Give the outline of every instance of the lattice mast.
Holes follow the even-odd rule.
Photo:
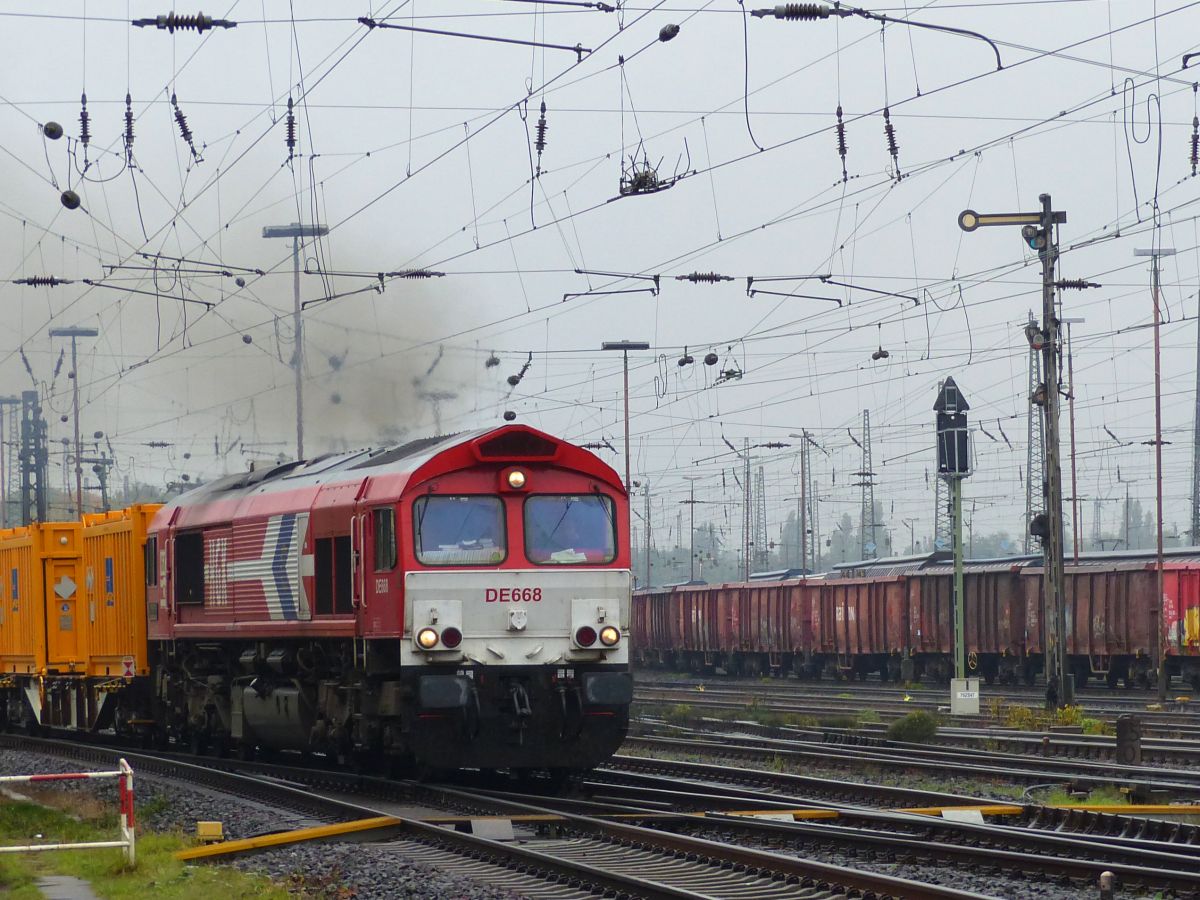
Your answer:
[[[759,571],[766,570],[769,566],[769,551],[767,535],[765,473],[764,466],[759,466],[756,472],[753,490],[753,556],[755,569]]]
[[[1028,378],[1027,456],[1025,485],[1026,491],[1026,507],[1023,548],[1025,554],[1037,553],[1041,549],[1029,528],[1029,524],[1037,514],[1045,512],[1043,489],[1045,478],[1045,443],[1043,407],[1032,401],[1042,382],[1042,351],[1031,346],[1029,353]],[[1034,315],[1030,311],[1028,321],[1032,326],[1038,327]]]
[[[1191,529],[1190,540],[1193,545],[1200,545],[1200,326],[1198,326],[1197,335],[1197,359],[1196,386],[1194,402],[1192,479],[1191,513]]]
[[[854,473],[859,479],[856,485],[861,487],[860,530],[860,559],[868,559],[877,557],[878,544],[876,537],[879,523],[875,522],[874,487],[874,474],[872,466],[871,440],[869,410],[863,409],[861,449],[862,453],[862,470]]]
[[[935,510],[933,546],[934,550],[951,550],[953,546],[953,519],[950,495],[946,481],[940,477],[935,477]]]

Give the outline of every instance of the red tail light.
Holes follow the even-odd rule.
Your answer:
[[[459,646],[463,637],[462,632],[457,628],[452,626],[446,628],[441,632],[440,637],[442,645],[449,649],[453,649]]]
[[[578,645],[582,647],[590,647],[597,641],[597,634],[594,628],[585,624],[577,630],[575,636],[575,640]]]

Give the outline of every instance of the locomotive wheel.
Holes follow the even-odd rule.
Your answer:
[[[206,744],[203,733],[196,730],[189,731],[187,744],[189,753],[198,756],[205,754]]]

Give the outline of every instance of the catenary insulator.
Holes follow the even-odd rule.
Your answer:
[[[80,142],[86,149],[90,142],[90,118],[87,109],[87,98],[85,92],[81,96],[80,129]]]
[[[888,151],[893,161],[897,179],[901,177],[900,167],[898,161],[898,144],[895,137],[895,131],[890,119],[890,110],[885,106],[883,113],[885,124],[885,135],[887,143]]]
[[[293,157],[295,152],[296,138],[296,125],[294,113],[293,99],[289,96],[288,103],[288,110],[286,120],[286,143],[289,153],[289,160]]]
[[[20,285],[53,287],[64,284],[73,284],[72,280],[60,279],[55,276],[49,276],[32,276],[19,279],[15,279],[12,283]]]
[[[725,281],[732,281],[734,277],[719,274],[714,272],[695,272],[684,275],[675,276],[675,280],[684,281],[689,281],[693,283],[715,283]]]
[[[149,18],[137,19],[130,23],[136,27],[153,27],[173,33],[177,30],[182,31],[195,30],[198,34],[215,27],[224,28],[233,28],[237,26],[236,22],[224,19],[216,19],[201,12],[195,15],[178,15],[173,11],[168,14]]]
[[[1200,164],[1200,117],[1193,116],[1193,130],[1191,138],[1191,151],[1190,155],[1191,173],[1194,177],[1197,174],[1198,164]]]
[[[387,277],[411,279],[426,279],[438,277],[444,277],[446,273],[438,271],[423,269],[405,269],[386,273],[380,273],[380,277]]]
[[[845,125],[843,119],[843,107],[839,104],[836,109],[837,123],[836,127],[837,137],[837,147],[842,166],[843,182],[848,180],[846,165],[847,149],[845,131]]]
[[[546,124],[546,100],[541,101],[541,115],[538,116],[538,135],[533,144],[538,151],[538,156],[541,157],[541,151],[546,149],[546,132],[548,127]]]
[[[1061,279],[1054,282],[1055,287],[1061,289],[1068,289],[1081,290],[1091,288],[1101,288],[1101,284],[1092,282],[1082,279]]]
[[[123,139],[127,157],[131,154],[134,141],[134,118],[131,105],[131,96],[128,91],[125,98],[125,109],[124,118],[125,126]]]
[[[789,3],[777,5],[773,8],[753,10],[750,15],[761,18],[768,16],[772,16],[777,19],[790,20],[805,20],[828,19],[831,13],[830,7],[821,4],[811,3]]]

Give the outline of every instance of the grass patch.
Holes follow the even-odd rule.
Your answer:
[[[1055,789],[1046,796],[1044,804],[1054,806],[1068,805],[1077,806],[1097,806],[1128,805],[1129,801],[1127,795],[1114,788],[1108,787],[1100,787],[1090,791],[1086,799],[1081,799],[1066,792],[1061,789]]]
[[[892,722],[887,731],[888,740],[911,743],[928,743],[934,740],[938,731],[939,720],[936,714],[923,710],[915,710]]]
[[[865,709],[858,712],[856,716],[856,720],[858,724],[880,724],[882,720],[879,713],[873,709]]]
[[[1104,735],[1115,735],[1115,725],[1099,719],[1085,717],[1083,707],[1079,705],[1066,706],[1053,710],[1047,710],[1020,705],[1007,704],[997,698],[988,704],[988,715],[1006,727],[1022,731],[1045,731],[1057,726],[1080,727],[1083,734]]]
[[[689,704],[676,704],[666,711],[663,716],[664,720],[671,724],[680,725],[685,725],[694,719],[694,712],[693,707]]]
[[[174,858],[175,852],[194,843],[182,833],[139,833],[137,845],[137,867],[132,871],[125,871],[121,850],[55,851],[0,857],[0,895],[17,900],[39,900],[42,896],[35,883],[37,877],[50,874],[69,875],[87,880],[98,895],[108,900],[185,900],[205,896],[219,896],[226,900],[258,899],[285,900],[291,896],[287,889],[265,878],[218,866],[189,867]],[[116,838],[115,816],[111,811],[100,818],[78,818],[56,809],[25,801],[0,802],[0,844],[47,843],[111,840]],[[76,809],[79,798],[59,794],[55,799]],[[155,806],[153,801],[141,809]]]

